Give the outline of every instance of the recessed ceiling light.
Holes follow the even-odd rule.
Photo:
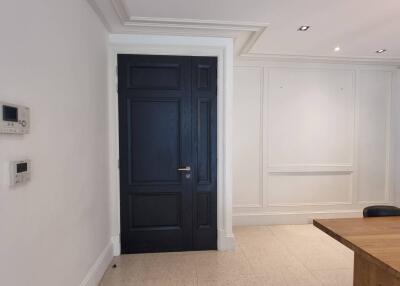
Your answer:
[[[334,48],[335,53],[336,52],[339,52],[341,50],[340,46],[338,46]]]
[[[385,52],[388,50],[384,49],[379,49],[381,50],[377,50],[376,53],[380,54]]]
[[[300,26],[298,29],[298,31],[308,31],[306,30],[310,29],[311,26]]]

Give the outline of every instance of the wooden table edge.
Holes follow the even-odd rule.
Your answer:
[[[344,245],[349,248],[355,252],[355,255],[358,255],[376,265],[384,269],[386,269],[393,275],[400,279],[400,272],[395,269],[391,266],[385,263],[366,251],[358,247],[349,241],[345,238],[335,233],[334,231],[327,227],[323,225],[320,221],[324,221],[324,219],[313,219],[313,225],[328,235]]]

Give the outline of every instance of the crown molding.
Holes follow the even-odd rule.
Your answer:
[[[245,42],[240,50],[239,55],[239,56],[243,56],[250,55],[250,52],[253,47],[256,43],[260,37],[265,31],[267,28],[267,26],[261,28],[257,31],[252,32],[251,34]]]
[[[125,5],[122,1],[115,0],[111,0],[111,3],[120,20],[121,24],[124,25],[129,19],[128,12],[127,14],[127,9]]]
[[[268,28],[269,23],[228,21],[210,20],[170,18],[152,17],[144,17],[130,16],[127,8],[123,0],[110,0],[111,4],[120,22],[121,26],[125,29],[124,33],[131,33],[163,35],[202,36],[227,37],[237,39],[244,36],[241,34],[232,34],[232,32],[245,32],[250,34],[243,43],[237,50],[239,51],[237,55],[240,60],[255,60],[295,62],[328,63],[374,64],[396,66],[400,66],[400,58],[387,58],[353,57],[321,56],[276,54],[252,52],[253,48],[261,36]],[[106,28],[109,32],[113,32],[113,28],[107,18],[98,5],[96,0],[87,0]]]
[[[298,55],[283,55],[277,54],[259,53],[248,51],[250,52],[241,52],[239,56],[241,60],[260,60],[279,61],[309,63],[325,63],[362,64],[367,64],[395,66],[400,66],[400,58],[380,58],[358,57],[342,57],[320,56]],[[254,46],[255,42],[250,49]]]
[[[261,29],[264,29],[268,24],[263,24],[248,22],[239,22],[227,21],[211,20],[189,19],[164,18],[148,17],[130,17],[129,20],[124,22],[124,26],[140,26],[170,28],[181,28],[202,29],[221,30],[244,31],[257,32]]]
[[[267,23],[249,22],[226,21],[214,20],[187,19],[179,18],[144,17],[129,16],[127,8],[122,0],[110,0],[123,26],[157,27],[162,28],[206,29],[215,30],[223,30],[244,31],[257,32],[269,25]]]
[[[100,8],[97,3],[96,0],[87,0],[88,3],[91,7],[95,13],[98,17],[101,22],[104,26],[107,31],[110,32],[112,31],[112,28],[109,22]]]

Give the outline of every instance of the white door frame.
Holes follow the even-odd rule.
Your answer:
[[[218,250],[228,250],[234,248],[234,239],[232,231],[232,134],[233,108],[233,40],[226,38],[204,37],[162,36],[140,35],[129,35],[111,34],[109,38],[108,67],[109,71],[108,75],[109,87],[108,97],[109,149],[109,175],[111,230],[111,238],[114,249],[114,255],[118,256],[121,252],[120,237],[120,189],[118,160],[119,154],[118,116],[117,71],[117,54],[124,54],[179,55],[186,56],[214,56],[218,58],[218,88],[217,93],[218,111],[218,134],[217,138],[218,150],[218,161],[217,166],[218,170],[217,197],[218,202],[217,206]]]

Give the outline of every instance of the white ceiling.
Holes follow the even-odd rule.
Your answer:
[[[112,33],[139,33],[199,35],[233,37],[237,39],[236,49],[242,56],[295,58],[341,60],[346,59],[387,62],[400,62],[400,0],[394,0],[267,0],[88,0]],[[300,25],[310,25],[311,29],[306,32],[297,32]],[[387,53],[379,54],[374,52],[380,49],[387,49]],[[341,46],[341,52],[333,52],[336,46]]]

